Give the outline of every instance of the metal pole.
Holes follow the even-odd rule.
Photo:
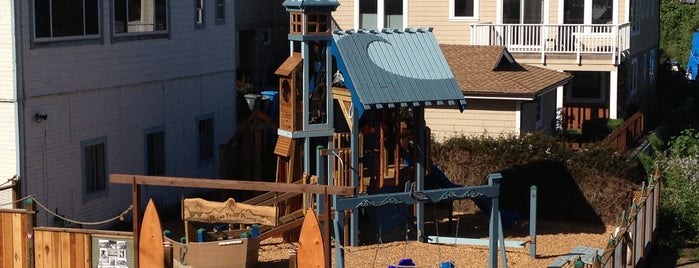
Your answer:
[[[536,258],[536,222],[537,214],[536,216],[537,206],[537,188],[534,184],[530,189],[530,241],[530,257],[534,259]]]
[[[498,244],[497,244],[499,236],[498,232],[499,230],[499,190],[501,175],[498,173],[494,173],[489,175],[488,180],[488,185],[493,187],[497,187],[498,196],[493,197],[491,200],[491,213],[489,233],[490,238],[489,239],[489,268],[497,267],[497,263],[498,255],[497,257]]]
[[[318,179],[317,185],[325,185],[325,181],[324,158],[321,154],[321,150],[323,150],[325,146],[319,145],[316,148],[316,171]],[[324,211],[324,195],[320,194],[316,194],[315,198],[316,204],[316,214],[321,215]],[[324,225],[329,223],[323,222]]]

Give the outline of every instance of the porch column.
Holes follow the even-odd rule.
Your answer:
[[[609,88],[609,118],[612,119],[617,119],[617,110],[618,100],[617,102],[618,94],[618,71],[610,71]]]
[[[563,107],[564,93],[564,86],[558,86],[556,90],[556,110],[562,109],[564,106]]]

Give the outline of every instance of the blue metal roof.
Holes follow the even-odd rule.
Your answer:
[[[375,109],[412,106],[440,106],[444,105],[457,106],[462,110],[465,108],[466,102],[459,86],[433,34],[430,30],[420,28],[416,30],[408,29],[404,31],[385,29],[381,31],[372,30],[346,31],[334,31],[331,50],[337,61],[339,70],[343,75],[346,86],[350,89],[354,106],[358,108],[360,115],[367,109]]]
[[[288,9],[303,9],[312,8],[310,9],[317,8],[330,8],[334,11],[340,4],[337,0],[286,0],[281,4]]]

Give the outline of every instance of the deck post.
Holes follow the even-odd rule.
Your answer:
[[[132,185],[132,202],[133,206],[132,210],[133,226],[133,242],[135,254],[134,255],[134,267],[139,268],[139,248],[140,226],[140,185],[136,183],[136,178],[134,175]]]

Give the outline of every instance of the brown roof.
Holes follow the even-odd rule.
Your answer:
[[[571,74],[529,65],[516,63],[505,47],[499,46],[446,45],[440,45],[446,59],[462,91],[466,96],[503,97],[534,98],[537,93],[563,84],[572,78]]]
[[[287,58],[278,68],[275,72],[276,75],[282,76],[286,76],[286,77],[290,76],[293,71],[294,70],[302,63],[303,59],[300,53],[293,53],[293,55],[292,56]]]

